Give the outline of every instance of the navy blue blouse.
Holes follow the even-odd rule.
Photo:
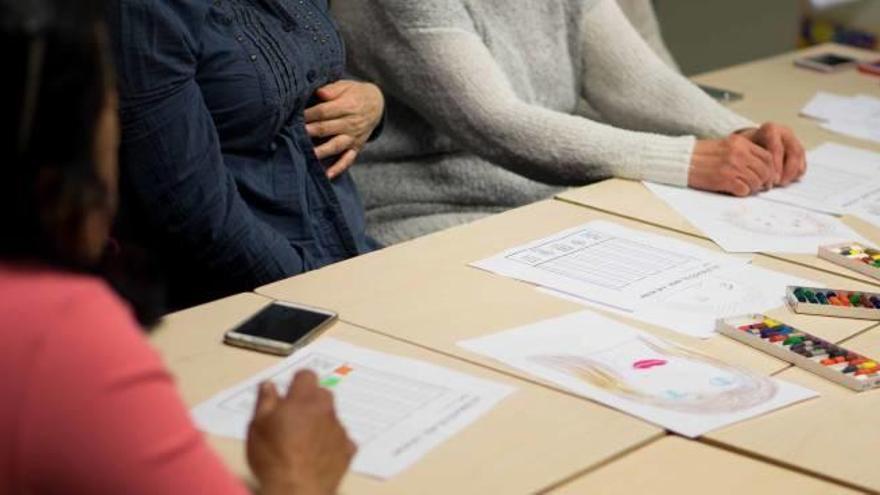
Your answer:
[[[109,20],[117,54],[123,128],[122,156],[123,237],[133,237],[161,251],[175,288],[194,302],[236,291],[242,291],[368,251],[362,205],[351,177],[347,173],[331,182],[314,154],[313,144],[305,129],[303,110],[314,103],[314,90],[343,77],[345,50],[324,0],[116,0]]]

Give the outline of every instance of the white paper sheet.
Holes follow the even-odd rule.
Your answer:
[[[512,387],[477,378],[426,363],[363,349],[334,339],[324,338],[302,349],[276,366],[221,393],[195,408],[192,413],[199,428],[215,435],[244,439],[255,403],[258,384],[269,379],[281,390],[286,390],[294,374],[301,369],[311,369],[317,373],[323,386],[333,391],[338,416],[359,449],[351,469],[359,473],[384,479],[394,476],[416,462],[431,450],[482,416],[513,391]]]
[[[852,120],[856,121],[880,117],[880,99],[867,95],[847,96],[824,92],[818,92],[801,111],[802,116],[824,121],[847,120]]]
[[[760,375],[687,350],[595,313],[587,311],[459,343],[464,348],[489,357],[593,400],[636,416],[685,436],[692,437],[814,397],[819,394],[805,388]]]
[[[575,302],[586,306],[662,327],[690,336],[705,339],[717,336],[716,323],[718,319],[746,314],[763,313],[785,305],[786,290],[788,286],[823,287],[822,283],[788,275],[752,265],[724,269],[708,277],[682,286],[631,312],[621,310],[549,289],[539,287],[539,291]]]
[[[801,115],[822,121],[822,127],[830,131],[857,138],[880,142],[880,99],[869,95],[846,96],[823,92],[819,92],[814,97],[801,111]]]
[[[857,148],[828,143],[823,145],[809,153],[809,171],[801,181],[786,188],[776,189],[763,194],[763,198],[832,213],[854,215],[880,227],[880,154]]]
[[[758,197],[833,214],[844,214],[855,210],[865,203],[873,204],[873,209],[880,210],[880,206],[870,200],[880,195],[880,154],[857,148],[831,143],[826,143],[808,153],[808,171],[801,180],[785,188],[777,188],[762,194]]]
[[[860,139],[876,142],[880,142],[880,118],[874,118],[874,119],[862,121],[842,120],[837,120],[824,123],[820,126],[824,129],[839,134]]]
[[[757,197],[739,198],[694,190],[650,183],[645,183],[648,188],[728,252],[741,253],[767,252],[815,254],[820,246],[853,241],[868,242],[835,217]]]
[[[711,251],[689,243],[658,235],[635,231],[609,222],[595,221],[507,251],[470,265],[498,274],[532,283],[630,311],[685,283],[707,276],[727,266],[743,266],[748,260]]]

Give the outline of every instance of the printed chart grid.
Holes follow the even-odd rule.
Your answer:
[[[506,257],[510,260],[522,263],[532,267],[582,282],[613,290],[621,290],[652,276],[695,260],[691,257],[657,249],[649,245],[629,240],[617,238],[591,231],[581,231],[529,249],[516,252]]]
[[[404,421],[415,412],[422,409],[428,404],[447,395],[451,390],[406,377],[385,372],[320,354],[311,354],[270,378],[280,390],[286,390],[294,373],[300,369],[310,369],[316,372],[324,384],[333,390],[336,408],[341,421],[354,441],[361,446]],[[239,413],[249,413],[253,411],[256,400],[256,388],[244,390],[221,403],[222,408]],[[339,370],[346,370],[342,376]]]

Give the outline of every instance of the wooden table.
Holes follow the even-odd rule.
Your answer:
[[[522,372],[460,348],[457,342],[585,309],[580,305],[538,292],[532,285],[483,272],[466,265],[511,247],[595,220],[608,220],[633,229],[663,234],[712,250],[719,250],[711,242],[557,201],[544,201],[369,255],[258,289],[259,293],[271,298],[323,307],[337,311],[343,320],[408,342],[530,379]],[[780,372],[787,365],[767,355],[725,338],[702,340],[617,316],[634,326],[724,360],[766,373]],[[789,323],[834,341],[839,341],[866,330],[873,323],[859,320],[843,320],[797,315],[781,308],[770,313]],[[759,256],[756,265],[829,284],[845,284],[856,289],[868,286],[826,273]]]
[[[486,415],[463,431],[433,450],[418,463],[392,480],[383,482],[351,473],[345,480],[342,492],[354,494],[442,494],[533,493],[554,485],[589,468],[626,453],[663,436],[661,429],[602,406],[402,342],[344,323],[337,323],[326,335],[352,344],[395,355],[417,359],[483,378],[512,385],[518,389]],[[271,300],[247,293],[169,316],[151,338],[177,380],[185,402],[192,406],[278,362],[278,358],[221,344],[223,333],[267,305]],[[237,474],[247,479],[252,478],[245,462],[243,443],[235,440],[209,437],[210,443]]]
[[[762,495],[789,494],[814,495],[853,494],[858,492],[797,472],[758,461],[713,447],[675,437],[665,437],[558,488],[550,493],[558,495],[611,494],[660,494]]]
[[[877,412],[880,408],[880,390],[856,393],[802,370],[793,368],[779,374],[778,378],[806,386],[821,393],[821,397],[772,414],[760,417],[707,435],[708,441],[744,452],[752,456],[820,474],[839,483],[880,493],[880,471],[874,458],[880,445],[880,430],[877,419]],[[843,343],[846,347],[872,358],[880,358],[880,327]]]
[[[830,141],[880,152],[880,144],[839,135],[823,130],[815,121],[797,116],[802,108],[819,90],[848,95],[864,93],[880,96],[880,78],[864,75],[854,70],[833,74],[823,74],[795,67],[792,62],[799,57],[831,50],[866,59],[878,58],[877,53],[834,45],[825,45],[802,52],[786,55],[715,72],[696,78],[697,82],[722,87],[744,93],[746,99],[729,105],[732,109],[758,122],[772,121],[791,126],[809,149]],[[594,185],[569,191],[558,196],[562,200],[651,224],[705,238],[703,233],[638,182],[619,179],[613,179]],[[835,273],[852,279],[868,281],[875,285],[880,285],[880,281],[841,268],[811,255],[769,254],[774,257]],[[844,217],[844,221],[868,239],[880,245],[880,229],[853,217]]]

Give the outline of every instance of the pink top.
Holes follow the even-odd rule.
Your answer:
[[[0,493],[183,494],[247,494],[244,486],[225,469],[194,427],[169,375],[155,352],[151,349],[126,307],[99,279],[36,268],[16,268],[0,263]]]

